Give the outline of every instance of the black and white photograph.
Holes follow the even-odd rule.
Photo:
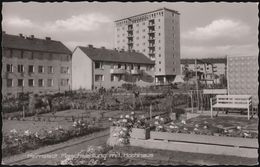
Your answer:
[[[259,102],[258,93],[258,62],[259,48],[258,44],[259,2],[169,2],[151,2],[147,1],[133,2],[97,2],[80,1],[76,2],[25,2],[17,1],[15,2],[2,2],[2,31],[1,35],[2,63],[1,75],[2,81],[2,101],[1,105],[2,127],[2,165],[118,165],[122,166],[135,165],[208,165],[240,165],[245,166],[258,164],[258,128],[259,124],[258,109]]]

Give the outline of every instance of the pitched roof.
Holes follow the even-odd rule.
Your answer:
[[[82,50],[88,57],[94,61],[116,62],[125,63],[145,64],[149,64],[154,65],[155,63],[155,62],[146,57],[144,54],[136,52],[118,51],[109,49],[101,48],[97,48],[85,47],[79,46],[78,48]]]
[[[43,39],[33,38],[27,38],[19,36],[7,34],[2,34],[2,46],[5,48],[21,49],[28,50],[37,51],[52,52],[59,53],[70,54],[72,53],[62,42],[48,39],[49,40]]]

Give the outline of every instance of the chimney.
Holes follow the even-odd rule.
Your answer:
[[[47,37],[44,39],[48,40],[51,40],[51,37]]]
[[[93,48],[93,45],[89,44],[88,46],[89,48]]]
[[[21,33],[18,35],[22,38],[24,38],[23,34]]]
[[[102,49],[106,49],[103,45],[101,48]]]

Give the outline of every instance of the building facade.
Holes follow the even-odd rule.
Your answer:
[[[258,68],[259,70],[258,63],[258,56],[228,56],[227,62],[228,68],[228,73],[227,77],[228,81],[228,94],[233,95],[252,95],[252,99],[254,107],[255,106],[257,106],[259,102],[258,95]]]
[[[115,39],[114,43],[116,49],[121,50],[134,50],[143,54],[155,62],[155,83],[160,84],[169,83],[173,81],[176,76],[180,74],[180,14],[176,11],[166,8],[162,8],[157,10],[122,19],[115,21]]]
[[[90,90],[97,89],[102,87],[108,89],[114,87],[114,88],[122,86],[122,84],[126,83],[131,84],[135,84],[139,86],[146,86],[154,84],[154,61],[152,61],[142,54],[135,52],[130,52],[113,50],[102,48],[96,48],[91,45],[87,47],[83,47],[79,46],[74,50],[72,57],[72,90],[85,89]]]
[[[61,42],[53,40],[49,37],[46,37],[46,39],[41,39],[35,38],[32,34],[30,37],[26,37],[21,34],[19,36],[6,34],[5,31],[2,36],[2,92],[3,96],[15,96],[21,93],[48,93],[69,90],[71,86],[71,51],[64,45]]]

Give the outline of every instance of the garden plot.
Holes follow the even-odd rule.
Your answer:
[[[239,137],[256,138],[258,137],[258,119],[253,119],[247,120],[247,118],[239,117],[226,117],[222,116],[216,117],[213,119],[210,118],[210,116],[200,116],[193,118],[186,120],[188,121],[183,121],[173,122],[165,125],[165,131],[179,133],[200,134],[208,135],[223,136]]]

